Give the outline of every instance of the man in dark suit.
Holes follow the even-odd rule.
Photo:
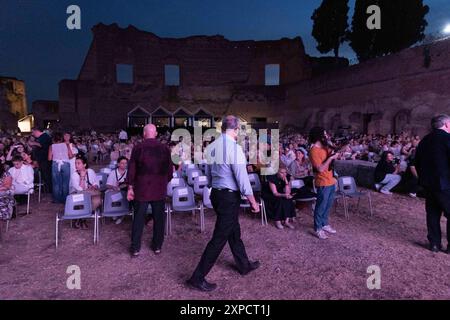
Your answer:
[[[432,119],[432,132],[423,139],[417,148],[416,155],[415,164],[419,178],[419,184],[425,189],[426,195],[426,204],[428,235],[431,251],[438,252],[442,250],[440,221],[443,212],[447,220],[447,238],[448,242],[447,253],[450,254],[450,160],[450,116],[446,115],[438,115]]]
[[[172,177],[173,169],[170,151],[168,147],[156,140],[157,132],[156,128],[153,124],[149,124],[144,129],[144,141],[133,148],[131,158],[129,162],[127,178],[128,186],[128,193],[127,197],[129,201],[135,200],[136,205],[132,229],[132,241],[130,252],[133,257],[138,256],[140,251],[142,234],[145,222],[145,217],[149,203],[152,207],[152,211],[154,223],[153,230],[153,238],[151,247],[155,254],[160,254],[164,238],[165,215],[164,211],[167,188],[168,183]]]

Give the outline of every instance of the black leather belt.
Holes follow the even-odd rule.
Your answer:
[[[240,191],[237,191],[225,188],[223,189],[214,188],[211,190],[214,190],[224,192],[234,193],[238,193]]]

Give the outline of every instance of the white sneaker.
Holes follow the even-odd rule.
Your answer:
[[[318,230],[320,231],[316,231],[316,234],[319,239],[324,240],[328,239],[329,238],[326,234],[324,230]]]
[[[322,230],[328,233],[332,234],[336,234],[337,232],[336,230],[331,227],[331,226],[328,225],[324,227],[323,226]]]
[[[415,193],[409,193],[409,196],[413,198],[417,198],[417,194]]]
[[[118,225],[122,223],[123,219],[121,216],[120,218],[118,218],[115,222],[116,225]]]
[[[379,190],[383,187],[382,186],[381,184],[375,184],[375,187],[376,191],[381,191]]]
[[[392,195],[393,193],[389,191],[382,189],[381,188],[380,193],[387,195]]]

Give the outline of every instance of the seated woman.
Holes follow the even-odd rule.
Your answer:
[[[12,178],[10,174],[6,171],[4,166],[0,164],[0,220],[10,220],[13,215],[14,210],[15,202],[13,195],[12,186]]]
[[[391,190],[401,182],[401,177],[398,173],[400,172],[400,164],[394,165],[394,155],[391,151],[387,151],[382,154],[381,160],[378,164],[375,170],[375,178],[374,176],[376,190],[386,195],[390,195],[392,194]]]
[[[12,182],[13,186],[13,191],[15,195],[17,194],[21,195],[28,194],[29,190],[34,188],[34,172],[32,167],[28,165],[25,165],[21,156],[15,156],[12,161],[13,161],[13,167],[9,169],[9,173],[13,180]]]
[[[94,211],[100,207],[101,203],[101,194],[99,190],[99,183],[96,175],[93,170],[88,168],[88,164],[86,158],[81,156],[77,156],[75,163],[76,170],[71,176],[70,187],[71,193],[81,193],[83,192],[91,194],[92,204],[92,209]],[[78,228],[86,229],[88,228],[86,220],[82,219],[76,221],[75,227]]]
[[[127,179],[127,171],[128,159],[125,157],[119,157],[117,162],[118,164],[117,168],[110,173],[107,179],[106,185],[107,189],[117,191],[127,191],[126,177]],[[113,218],[116,222],[116,224],[120,224],[124,218]]]
[[[312,189],[313,185],[313,173],[312,166],[309,160],[301,150],[297,150],[295,154],[296,156],[295,160],[291,163],[288,169],[289,174],[295,179],[300,179],[304,181],[305,185]]]
[[[284,229],[282,222],[284,222],[285,226],[293,230],[294,228],[290,221],[295,215],[295,207],[288,180],[287,179],[287,172],[286,168],[280,166],[277,175],[269,176],[267,178],[268,183],[264,185],[262,192],[262,198],[264,199],[268,217],[275,220],[275,224],[278,229]]]

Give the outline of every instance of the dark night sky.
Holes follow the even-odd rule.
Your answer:
[[[162,37],[181,37],[193,35],[210,35],[221,34],[231,40],[258,40],[302,36],[308,55],[319,55],[315,48],[316,44],[311,35],[312,27],[311,16],[322,0],[143,0],[44,0],[0,0],[0,75],[15,77],[26,81],[28,105],[30,109],[32,101],[40,99],[58,99],[58,82],[62,79],[76,79],[92,39],[91,27],[100,22],[107,24],[117,22],[122,28],[132,24],[140,29],[152,32]],[[427,19],[429,23],[428,34],[442,29],[450,20],[450,0],[425,0],[431,9]],[[71,31],[66,28],[66,8],[73,3],[81,6],[82,30]],[[344,47],[341,54],[347,57],[355,58],[350,48]],[[353,9],[354,0],[350,0]]]

